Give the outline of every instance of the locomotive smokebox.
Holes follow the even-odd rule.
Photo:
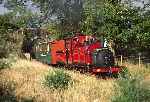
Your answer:
[[[100,67],[108,67],[116,65],[115,64],[113,53],[107,48],[99,48],[101,49],[97,49],[94,51],[92,57],[93,55],[93,65]]]

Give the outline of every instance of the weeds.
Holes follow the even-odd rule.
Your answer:
[[[119,86],[118,88],[117,86],[116,90],[118,90],[119,87],[121,94],[120,92],[119,96],[117,93],[116,95],[113,99],[112,102],[150,102],[150,90],[147,88],[143,86],[145,86],[143,82],[142,84],[142,82],[144,79],[142,75],[143,74],[139,74],[135,76],[126,77],[128,78],[122,78],[121,76],[120,80],[117,81],[117,82]],[[129,73],[126,74],[129,76]]]
[[[0,85],[0,102],[17,102],[17,99],[14,92],[15,88],[14,82],[12,81],[7,82],[9,81],[5,81],[5,82],[0,80],[0,83],[3,83],[1,84]],[[3,80],[3,79],[2,78],[2,80]]]
[[[130,73],[127,67],[123,66],[121,68],[122,71],[119,73],[119,77],[122,78],[129,78],[130,74]]]
[[[72,82],[71,76],[68,75],[68,74],[61,70],[58,70],[56,71],[52,73],[52,72],[48,74],[45,78],[46,82],[45,80],[45,83],[48,87],[56,89],[60,89],[60,90],[68,88],[68,87]]]
[[[0,59],[0,70],[7,68],[10,68],[11,64],[11,61],[10,63],[8,59]]]

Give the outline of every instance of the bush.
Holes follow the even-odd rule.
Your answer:
[[[113,102],[150,102],[150,98],[149,94],[150,96],[150,91],[149,89],[144,87],[145,86],[141,83],[142,81],[142,77],[138,77],[138,76],[134,78],[123,79],[118,81],[118,86],[119,84],[121,94],[118,96],[118,94],[116,95],[112,101]]]
[[[60,90],[68,88],[68,87],[72,82],[71,76],[68,75],[68,74],[61,70],[58,70],[52,73],[49,73],[45,78],[46,81],[45,82],[46,85],[51,88],[56,89],[60,89]]]
[[[0,59],[0,70],[7,68],[10,68],[11,64],[8,59]]]
[[[127,67],[123,66],[121,68],[121,72],[119,73],[119,77],[122,78],[129,78],[130,74]]]

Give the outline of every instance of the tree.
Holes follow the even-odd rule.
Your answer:
[[[142,10],[139,11],[139,9],[128,6],[127,6],[124,4],[119,0],[106,0],[100,3],[100,1],[96,0],[92,2],[92,0],[87,0],[89,1],[85,1],[90,5],[86,5],[84,9],[85,13],[85,19],[83,23],[83,31],[91,34],[95,33],[100,36],[103,34],[103,35],[108,41],[109,45],[113,51],[113,49],[119,50],[118,49],[122,51],[123,49],[127,49],[128,51],[129,52],[134,50],[138,50],[139,51],[143,49],[148,48],[149,44],[149,36],[148,38],[149,32],[148,33],[149,27],[149,20],[148,12],[144,13],[141,13]],[[93,3],[96,2],[95,4]]]
[[[145,7],[140,9],[131,5],[134,0],[130,0],[130,1],[127,6],[122,0],[101,0],[103,1],[97,0],[43,0],[32,0],[32,3],[37,6],[40,10],[42,15],[45,15],[39,17],[39,21],[43,26],[43,21],[47,25],[51,24],[51,22],[54,26],[50,29],[49,30],[62,33],[75,31],[81,31],[85,33],[92,34],[96,34],[97,36],[101,36],[101,33],[107,39],[112,49],[127,49],[134,48],[134,50],[139,50],[144,49],[149,47],[149,20],[150,18],[148,14],[149,14],[149,10],[145,8],[147,8],[149,3],[147,1],[147,6],[143,6]],[[19,3],[20,7],[24,8],[24,4],[22,3],[26,0],[14,0],[16,1],[9,0],[10,5],[11,4],[15,4]],[[27,21],[31,21],[33,25],[36,21],[31,15],[31,19],[27,19]],[[55,27],[54,29],[52,28]]]
[[[38,19],[39,19],[40,25],[48,25],[46,24],[56,22],[53,24],[56,24],[57,30],[60,30],[57,32],[63,33],[75,31],[79,31],[77,30],[80,29],[80,23],[82,18],[83,6],[83,0],[29,0],[31,1],[23,0],[7,0],[9,1],[5,2],[6,7],[7,7],[11,10],[16,11],[14,12],[19,12],[20,15],[25,14],[27,10],[27,4],[32,3],[35,7],[35,9],[39,9],[40,13],[37,15],[40,15]],[[21,12],[22,11],[24,12]]]
[[[101,11],[101,9],[99,8],[103,7],[103,1],[95,0],[88,0],[84,1],[83,7],[84,9],[82,18],[81,27],[81,31],[87,34],[92,34],[98,32],[99,32],[98,29],[98,27],[101,23],[101,16],[98,16]]]
[[[82,0],[43,0],[45,1],[41,0],[31,0],[37,5],[38,5],[41,11],[41,12],[45,15],[41,18],[48,21],[51,20],[56,21],[58,27],[61,31],[62,32],[78,31],[76,30],[79,29],[79,22],[80,24],[83,8],[83,4]]]
[[[105,6],[103,10],[104,24],[102,27],[103,30],[106,34],[107,39],[114,42],[114,48],[117,49],[127,49],[128,53],[132,52],[132,53],[144,50],[144,49],[148,48],[150,42],[148,41],[150,37],[148,36],[149,34],[148,29],[149,31],[149,19],[150,21],[149,15],[148,15],[143,12],[140,11],[143,11],[138,9],[140,8],[131,8],[128,6],[122,5],[124,4],[119,4],[115,5],[109,2],[105,3]]]
[[[17,50],[12,47],[14,47],[13,44],[14,43],[18,42],[17,41],[17,39],[15,37],[13,38],[12,32],[20,28],[9,21],[11,21],[11,19],[10,15],[2,15],[4,16],[0,16],[0,25],[1,23],[0,28],[0,40],[1,38],[0,43],[1,43],[0,46],[0,58],[4,57],[8,57],[8,56],[13,50]]]
[[[11,54],[12,53],[16,55],[21,54],[21,50],[23,41],[25,38],[23,37],[26,37],[22,30],[20,30],[28,27],[31,26],[33,27],[38,25],[34,25],[37,23],[35,22],[34,24],[34,20],[31,19],[35,17],[31,14],[25,14],[21,16],[13,16],[15,15],[11,12],[6,14],[0,16],[0,40],[1,38],[0,43],[1,43],[0,50],[0,58],[4,57],[8,57],[10,53]],[[32,36],[32,34],[30,33],[27,35]],[[29,24],[30,21],[30,26]]]

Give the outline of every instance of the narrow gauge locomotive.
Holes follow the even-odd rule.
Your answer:
[[[103,42],[100,41],[95,38],[97,37],[87,35],[77,34],[73,37],[67,38],[60,40],[55,40],[44,44],[44,43],[39,44],[39,46],[36,46],[36,59],[37,59],[43,62],[51,65],[55,65],[62,64],[66,66],[73,66],[77,68],[77,67],[81,70],[87,71],[93,74],[107,73],[111,73],[115,74],[120,72],[121,70],[122,69],[118,66],[115,66],[115,63],[113,54],[108,48],[104,48],[103,46]],[[44,46],[48,46],[45,50],[45,51],[41,49]]]

